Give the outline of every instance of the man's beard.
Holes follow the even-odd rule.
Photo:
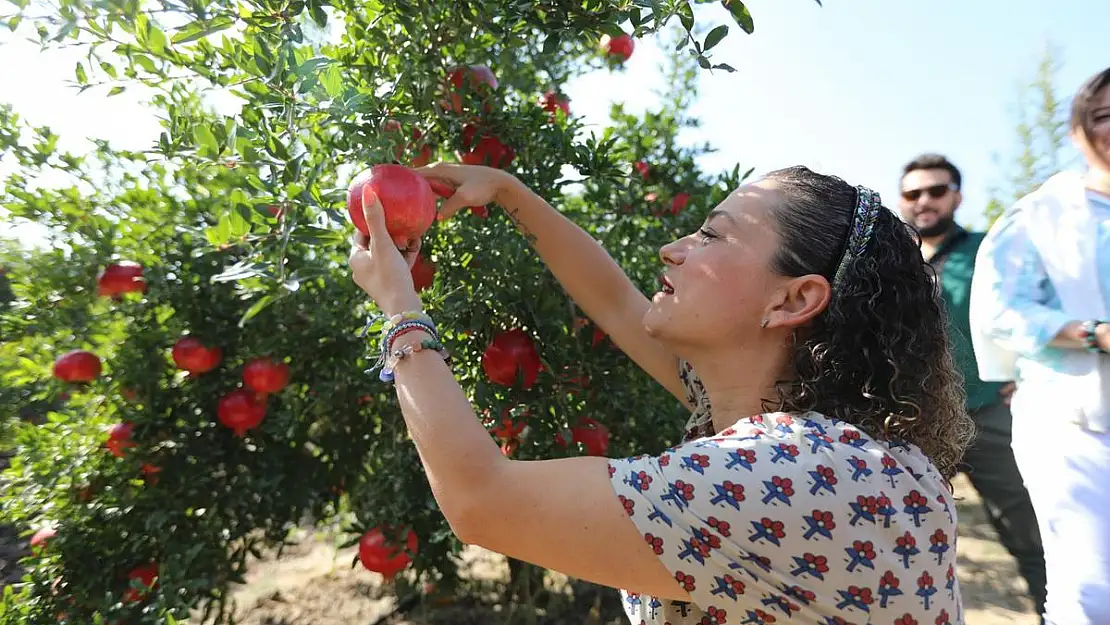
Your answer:
[[[932,225],[918,229],[919,235],[923,238],[933,238],[942,236],[948,233],[955,225],[955,219],[953,215],[948,217],[938,217],[937,221]]]

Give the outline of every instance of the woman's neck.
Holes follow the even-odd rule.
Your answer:
[[[1105,195],[1110,196],[1110,172],[1096,167],[1091,167],[1088,172],[1085,178],[1085,186],[1089,189]]]
[[[772,363],[782,357],[781,350],[762,352],[756,350],[747,350],[741,356],[721,354],[690,360],[707,392],[712,409],[712,418],[715,431],[720,431],[733,425],[736,421],[763,413],[766,400],[776,400],[775,384],[782,377],[776,373],[779,367],[768,367],[766,363]]]

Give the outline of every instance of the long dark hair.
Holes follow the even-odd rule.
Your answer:
[[[851,258],[842,279],[835,284],[829,307],[796,337],[791,376],[776,383],[778,410],[795,411],[811,410],[854,424],[876,438],[917,444],[945,477],[952,477],[975,430],[966,410],[962,376],[956,368],[947,336],[946,317],[934,285],[934,274],[921,255],[916,233],[887,209],[880,206],[871,239],[861,255]],[[772,262],[772,269],[783,276],[824,275],[831,283],[845,248],[857,203],[857,190],[837,177],[822,175],[800,166],[774,171],[765,177],[780,183],[785,200],[773,211],[781,245]]]
[[[1087,142],[1093,146],[1093,127],[1090,114],[1095,97],[1104,89],[1110,87],[1110,66],[1092,76],[1079,88],[1072,101],[1070,126],[1072,130],[1080,132]],[[1110,169],[1110,163],[1104,157],[1100,156],[1104,166]]]

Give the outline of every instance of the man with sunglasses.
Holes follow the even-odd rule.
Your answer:
[[[976,253],[986,233],[967,231],[956,223],[955,214],[962,200],[960,171],[942,154],[922,154],[904,166],[901,184],[900,210],[903,219],[919,231],[923,256],[935,270],[938,290],[948,312],[948,331],[955,358],[965,380],[968,411],[978,426],[977,439],[965,455],[964,469],[982,499],[987,515],[1002,543],[1016,560],[1034,601],[1038,615],[1043,614],[1045,595],[1045,571],[1044,556],[1035,514],[1011,448],[1011,417],[1009,399],[1014,387],[1012,383],[985,382],[979,379],[975,356],[970,339],[969,297]]]

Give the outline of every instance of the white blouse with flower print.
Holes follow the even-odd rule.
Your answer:
[[[700,381],[685,362],[680,371],[695,410],[688,424],[686,442],[658,456],[610,460],[611,483],[629,516],[693,602],[677,602],[621,591],[624,608],[633,625],[760,625],[785,622],[827,625],[962,625],[962,604],[955,572],[956,508],[945,481],[916,446],[876,441],[852,425],[817,414],[768,413],[745,419],[713,435],[709,405]]]

